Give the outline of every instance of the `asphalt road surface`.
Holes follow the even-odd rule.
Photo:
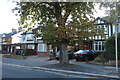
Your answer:
[[[42,61],[30,60],[24,59],[26,60],[14,59],[4,58],[3,57],[2,62],[0,62],[2,65],[2,80],[7,80],[5,79],[9,80],[7,79],[13,80],[17,80],[15,79],[19,80],[20,79],[25,80],[29,79],[28,80],[34,79],[32,80],[38,79],[36,80],[46,79],[51,80],[51,79],[55,80],[56,79],[61,79],[59,80],[63,79],[67,80],[66,79],[72,80],[76,79],[79,80],[83,79],[81,80],[113,80],[115,79],[100,78],[102,77],[96,78],[98,77],[93,77],[82,75],[83,76],[78,75],[80,76],[68,74],[57,73],[55,72],[44,71],[32,69],[31,67],[40,66],[48,64],[53,64],[57,62],[46,61]],[[23,66],[30,66],[28,67],[21,67]],[[13,64],[14,65],[9,65],[9,64]],[[84,66],[89,66],[87,65],[86,65]],[[92,66],[90,67],[95,67],[93,66]],[[19,65],[21,66],[16,66]],[[3,61],[3,65],[2,63]]]
[[[56,74],[48,72],[38,70],[34,70],[29,68],[23,68],[14,66],[4,65],[2,67],[2,77],[5,78],[63,78],[67,77],[67,76]]]
[[[18,66],[13,66],[5,64],[3,64],[2,67],[2,76],[3,80],[4,80],[4,78],[15,80],[13,79],[18,78],[16,79],[20,78],[18,79],[22,78],[20,79],[27,78],[25,79],[29,78],[30,80],[30,78],[34,80],[36,79],[40,79],[43,78],[41,79],[45,78],[44,79],[46,78],[53,79],[51,78],[56,79],[67,79],[71,80],[75,79],[75,80],[79,78],[81,80],[81,79],[86,80],[110,80],[108,79],[103,79],[91,77],[86,76],[82,76],[70,75],[63,74],[52,72],[37,70],[36,70],[29,68],[25,68]]]

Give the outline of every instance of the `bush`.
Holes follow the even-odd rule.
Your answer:
[[[106,48],[106,58],[110,60],[115,60],[115,54],[116,56],[115,49],[115,35],[113,35],[107,39],[106,42],[105,46]],[[118,42],[117,47],[118,45],[118,58],[120,61],[120,33],[118,33],[118,39],[117,37]]]

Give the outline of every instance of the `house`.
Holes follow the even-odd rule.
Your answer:
[[[50,48],[49,44],[45,43],[43,43],[43,40],[42,42],[41,37],[38,37],[38,38],[34,36],[36,31],[37,31],[37,27],[36,29],[31,30],[33,31],[27,30],[29,31],[20,32],[12,36],[13,40],[12,41],[12,53],[16,53],[16,50],[20,49],[24,49],[34,51],[38,54],[40,54],[49,55],[50,51],[49,48],[50,50],[49,46]]]
[[[92,47],[92,49],[98,52],[104,52],[105,50],[105,46],[104,46],[106,39],[107,39],[112,35],[115,33],[115,27],[112,23],[108,22],[106,22],[108,21],[103,19],[99,17],[95,20],[96,30],[97,32],[101,30],[98,29],[101,28],[105,29],[100,31],[104,31],[103,32],[105,36],[99,35],[97,35],[97,34],[92,37],[92,38],[94,41]]]
[[[20,49],[20,46],[18,44],[22,43],[21,42],[22,35],[20,34],[24,33],[22,31],[18,31],[18,32],[10,37],[12,38],[11,45],[11,52],[9,53],[14,53],[15,54],[16,53],[16,49]]]
[[[21,43],[21,41],[22,35],[20,35],[24,32],[22,31],[20,31],[10,37],[12,38],[11,44],[14,44]]]
[[[29,30],[23,33],[22,35],[22,39],[21,43],[24,44],[26,44],[26,48],[28,49],[32,49],[36,50],[37,54],[42,54],[49,55],[50,51],[49,48],[50,50],[49,45],[50,44],[44,43],[41,39],[41,37],[38,37],[38,38],[34,36],[35,32],[39,30],[37,29],[38,28],[34,29],[31,31],[29,31]]]
[[[97,18],[96,19],[94,22],[96,33],[94,36],[86,38],[82,41],[84,42],[75,47],[75,51],[80,50],[78,49],[83,49],[83,50],[87,49],[94,50],[97,52],[103,52],[107,49],[105,49],[105,45],[106,39],[107,39],[112,35],[115,33],[115,26],[111,23],[106,20],[99,17]],[[98,34],[96,34],[100,32],[104,34],[105,35],[100,34],[102,35]]]
[[[49,55],[51,50],[52,51],[53,51],[52,48],[51,44],[45,43],[43,41],[41,37],[37,37],[33,36],[36,34],[34,33],[38,31],[38,30],[36,27],[35,29],[26,31],[16,32],[16,31],[14,28],[11,33],[5,34],[7,33],[2,34],[2,49],[3,51],[7,51],[12,53],[16,53],[16,50],[19,49],[27,49],[36,51],[37,54],[42,54]],[[86,40],[88,39],[84,39],[83,41],[84,42],[75,47],[73,46],[68,46],[69,51],[70,50],[73,49],[71,50],[76,50],[76,51],[80,49],[88,49],[95,50],[97,52],[104,52],[105,50],[105,46],[104,46],[106,39],[107,39],[112,35],[115,33],[115,26],[111,23],[106,20],[99,17],[95,20],[95,22],[94,23],[96,27],[95,26],[96,32],[96,33],[100,31],[102,31],[103,32],[105,36],[96,34],[94,36],[90,37],[89,36],[89,41]],[[103,28],[103,30],[100,30],[100,28]],[[57,48],[54,50],[57,51]],[[40,34],[40,31],[39,32]]]
[[[11,36],[17,33],[16,29],[12,29],[12,32],[8,33],[3,33],[2,36],[2,52],[4,53],[8,52],[9,54],[11,51],[12,38]]]
[[[37,54],[42,54],[49,55],[51,47],[49,44],[45,43],[43,43],[43,40],[42,42],[41,37],[38,37],[38,38],[34,36],[36,31],[38,31],[37,27],[35,30],[34,28],[31,32],[31,30],[25,31],[20,31],[18,32],[14,29],[11,30],[13,31],[9,33],[5,33],[1,34],[1,38],[0,36],[1,41],[1,45],[0,49],[2,48],[3,53],[11,53],[15,54],[17,50],[23,49],[22,50],[24,49],[25,50],[35,51]]]

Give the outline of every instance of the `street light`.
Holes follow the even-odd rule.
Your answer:
[[[118,16],[117,22],[118,26],[116,26],[116,28],[115,32],[116,30],[115,35],[115,46],[116,50],[115,48],[116,56],[116,71],[118,74],[118,53],[117,40],[117,36],[118,30],[120,27],[120,10],[119,12],[120,6],[120,2],[119,0],[116,4],[116,10],[118,13],[117,12]]]
[[[118,52],[117,45],[117,26],[116,28],[115,32],[116,30],[115,35],[115,46],[116,58],[116,72],[118,72],[118,54],[117,50]]]
[[[118,26],[116,26],[115,35],[115,46],[116,58],[116,72],[118,72],[118,50],[117,43],[118,45],[117,40],[117,36],[118,30],[120,27],[120,16],[118,16],[118,22],[117,20]]]

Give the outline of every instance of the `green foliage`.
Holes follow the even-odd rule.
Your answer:
[[[93,13],[94,6],[92,2],[21,2],[19,11],[21,11],[20,16],[21,16],[21,20],[19,22],[24,25],[25,29],[26,28],[29,26],[35,25],[34,26],[34,27],[37,26],[42,33],[43,34],[36,33],[36,36],[38,36],[42,37],[43,41],[49,43],[61,43],[74,44],[79,42],[85,37],[89,37],[94,35],[95,33],[93,22],[94,19],[92,18],[91,17]],[[26,25],[28,26],[25,26]]]
[[[6,54],[2,57],[11,58],[22,59],[26,59],[26,57],[21,55],[11,54]]]
[[[104,2],[100,3],[100,8],[104,7],[104,8],[108,9],[106,11],[106,13],[109,15],[103,18],[105,19],[109,22],[112,22],[117,20],[118,18],[119,15],[120,17],[120,1],[116,2]],[[105,44],[107,52],[106,57],[111,60],[114,60],[115,58],[115,36],[114,35],[112,36],[106,41],[106,46]],[[116,45],[118,46],[118,56],[120,60],[120,55],[119,57],[120,53],[120,45]],[[120,44],[120,34],[118,34],[118,44]],[[117,25],[116,21],[115,23],[111,23],[114,25]]]
[[[18,27],[18,30],[21,31],[22,31],[22,27]]]
[[[115,35],[112,36],[108,38],[110,39],[107,40],[105,45],[107,54],[106,53],[106,57],[110,60],[115,60],[115,53],[116,55],[115,50]],[[120,42],[120,33],[118,33],[118,39],[117,37],[118,41],[118,45],[117,43],[118,49],[118,58],[120,61],[120,44],[119,46]]]

